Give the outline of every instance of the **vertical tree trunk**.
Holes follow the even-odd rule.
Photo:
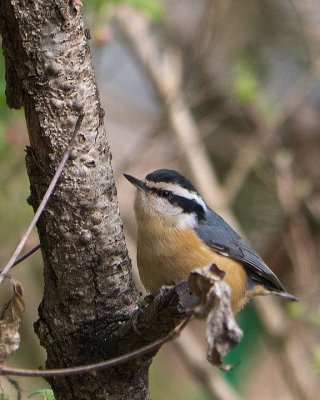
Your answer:
[[[38,228],[44,262],[45,285],[43,299],[39,309],[40,318],[34,326],[41,342],[47,351],[47,367],[59,367],[84,364],[113,356],[118,350],[114,334],[136,308],[137,292],[132,280],[131,267],[124,239],[111,167],[111,156],[103,123],[104,113],[101,106],[92,66],[88,41],[89,34],[84,28],[79,5],[73,0],[2,0],[0,7],[0,26],[6,65],[7,101],[9,106],[17,108],[24,107],[30,141],[27,151],[27,167],[30,180],[32,206],[36,209],[70,140],[79,113],[84,112],[84,119],[73,150],[56,190],[38,224]],[[79,376],[51,379],[51,383],[57,399],[149,399],[147,377],[150,358],[146,357],[120,367]]]

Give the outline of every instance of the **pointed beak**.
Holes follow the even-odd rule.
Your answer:
[[[146,192],[146,188],[144,182],[134,177],[127,174],[123,174],[125,178],[139,190]]]

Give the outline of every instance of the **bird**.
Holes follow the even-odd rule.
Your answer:
[[[171,285],[189,278],[192,270],[214,264],[225,273],[225,281],[231,289],[231,308],[235,314],[241,310],[254,295],[275,294],[289,301],[296,300],[295,296],[288,293],[278,278],[254,249],[220,216],[208,206],[191,182],[177,171],[168,169],[158,169],[148,174],[143,181],[125,173],[125,178],[137,189],[134,204],[134,208],[138,227],[137,248],[137,263],[141,282],[150,294],[155,294],[163,285]]]

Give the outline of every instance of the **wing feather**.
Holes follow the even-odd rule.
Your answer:
[[[196,229],[196,233],[207,245],[220,254],[224,255],[241,262],[251,271],[254,279],[260,281],[269,285],[276,290],[285,291],[283,286],[275,274],[270,269],[263,260],[251,247],[245,240],[240,237],[226,221],[212,210],[209,208],[205,220],[201,221]]]

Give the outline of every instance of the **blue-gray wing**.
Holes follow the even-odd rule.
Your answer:
[[[208,209],[205,220],[200,221],[198,226],[195,230],[199,237],[211,248],[218,253],[226,256],[243,263],[252,273],[251,278],[256,281],[260,281],[274,290],[285,291],[283,286],[275,274],[270,269],[263,260],[240,235],[236,233],[226,221],[212,210]]]

